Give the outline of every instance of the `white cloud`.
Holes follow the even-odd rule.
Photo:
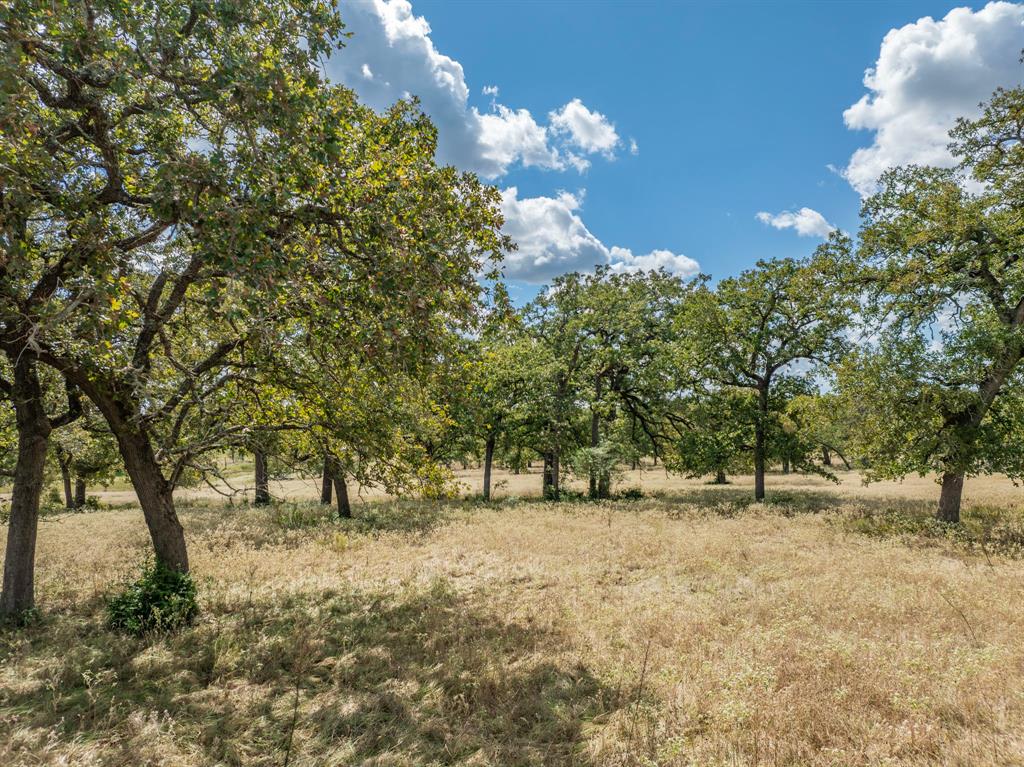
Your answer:
[[[690,258],[664,250],[656,250],[644,255],[635,255],[628,249],[615,246],[608,247],[586,227],[579,213],[582,203],[582,193],[576,195],[563,191],[552,197],[519,198],[517,187],[510,187],[502,191],[502,212],[505,218],[505,230],[517,243],[519,248],[506,259],[504,269],[507,277],[539,284],[556,275],[575,270],[588,271],[599,265],[610,265],[614,271],[634,271],[664,268],[682,276],[690,276],[699,272],[699,265]]]
[[[578,98],[574,98],[560,109],[550,113],[549,118],[552,128],[556,131],[566,135],[570,143],[588,153],[601,153],[608,157],[613,156],[615,148],[619,145],[620,139],[613,124],[601,113],[589,110]]]
[[[584,155],[598,153],[611,158],[620,140],[613,126],[602,113],[592,112],[576,98],[551,115],[551,126],[538,123],[527,109],[515,109],[496,102],[499,87],[487,84],[481,93],[492,98],[491,110],[482,112],[469,104],[469,90],[462,64],[438,51],[431,38],[429,24],[424,17],[415,15],[409,0],[348,0],[341,5],[341,15],[351,36],[327,64],[330,76],[354,89],[366,104],[381,111],[408,94],[418,97],[422,107],[438,128],[438,161],[479,173],[483,178],[496,179],[506,174],[515,164],[561,171],[571,167],[581,172],[591,164]]]
[[[558,170],[565,168],[565,162],[556,149],[549,146],[547,129],[537,124],[527,109],[513,110],[498,103],[492,113],[476,114],[480,124],[479,147],[480,157],[486,164],[505,169],[517,161],[524,165]]]
[[[871,194],[881,173],[892,166],[912,163],[948,166],[953,162],[947,150],[948,132],[958,116],[977,116],[979,102],[986,100],[997,86],[1012,86],[1022,81],[1022,70],[1019,59],[1024,43],[1024,5],[993,1],[977,12],[957,7],[937,22],[929,16],[885,34],[876,65],[865,72],[864,85],[870,92],[843,113],[847,128],[875,131],[873,145],[856,150],[842,174],[861,195]]]
[[[616,272],[648,271],[662,269],[684,277],[695,276],[700,270],[699,264],[694,260],[684,255],[661,249],[656,249],[647,254],[641,255],[634,255],[630,249],[613,246],[610,251],[611,269]]]
[[[611,120],[574,98],[548,115],[548,125],[537,121],[529,110],[498,103],[498,85],[484,85],[480,94],[491,99],[490,108],[483,111],[470,104],[470,92],[462,64],[436,49],[427,20],[414,14],[409,0],[344,0],[339,9],[350,36],[328,63],[329,77],[354,89],[364,103],[379,111],[412,94],[438,128],[438,161],[477,173],[489,180],[499,179],[516,166],[584,172],[590,167],[592,154],[611,158],[623,144]],[[694,274],[698,267],[692,260],[663,249],[639,256],[624,248],[609,248],[587,229],[580,215],[582,196],[561,191],[552,197],[520,198],[515,186],[503,191],[502,209],[506,220],[505,230],[520,246],[504,263],[507,277],[538,283],[570,270],[592,270],[596,264],[610,264],[618,272],[663,267],[681,274]],[[636,141],[630,140],[629,150],[636,155]]]
[[[803,207],[796,211],[784,211],[777,214],[771,214],[763,211],[756,214],[758,220],[777,229],[794,229],[799,236],[825,237],[836,228],[826,220],[822,214],[817,211],[807,207]]]
[[[634,138],[630,138],[629,146],[629,150],[632,155],[636,156],[639,152],[639,147],[637,142]]]

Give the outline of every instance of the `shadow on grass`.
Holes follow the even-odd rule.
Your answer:
[[[397,592],[278,595],[261,602],[210,601],[197,625],[178,634],[135,640],[113,634],[102,627],[101,607],[92,604],[91,611],[0,635],[0,647],[9,667],[22,669],[23,683],[0,692],[0,740],[16,750],[20,741],[28,753],[8,752],[6,759],[31,761],[33,744],[52,755],[87,741],[100,752],[100,763],[143,763],[149,747],[192,764],[280,765],[288,753],[291,764],[425,765],[432,764],[529,765],[582,765],[583,728],[589,720],[613,706],[615,696],[568,653],[558,630],[536,625],[531,615],[514,620],[489,614],[482,598],[461,596],[442,583]]]

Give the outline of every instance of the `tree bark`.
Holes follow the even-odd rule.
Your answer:
[[[964,479],[964,473],[947,472],[943,474],[940,496],[936,516],[939,521],[955,524],[960,522],[960,511]]]
[[[557,451],[552,451],[544,455],[543,478],[543,497],[548,500],[559,500],[560,493],[559,484],[559,459]]]
[[[110,425],[114,432],[125,467],[139,500],[150,535],[157,562],[171,570],[189,572],[189,563],[183,529],[177,516],[173,499],[173,487],[164,477],[147,435],[131,430],[119,419]]]
[[[784,456],[782,460],[782,474],[790,474],[790,460],[788,456]]]
[[[26,355],[14,362],[13,400],[18,434],[18,452],[15,469],[6,546],[2,592],[0,596],[0,618],[12,618],[34,608],[34,565],[40,500],[42,492],[46,454],[52,426],[44,407],[35,362]]]
[[[334,467],[333,479],[337,504],[337,510],[339,518],[344,519],[351,518],[352,516],[347,484],[343,471],[338,467]]]
[[[719,485],[723,485],[728,483],[725,471],[721,468],[716,471],[716,475],[713,484]]]
[[[270,499],[267,459],[266,455],[260,448],[254,451],[255,481],[254,506],[265,506],[270,504],[271,498]]]
[[[493,457],[495,446],[495,436],[491,433],[487,438],[485,448],[483,478],[483,490],[482,495],[484,501],[489,501],[491,496],[491,478]]]
[[[765,496],[765,464],[766,440],[765,425],[768,413],[768,396],[767,386],[758,390],[758,414],[755,424],[754,464],[755,472],[755,501],[762,501]]]
[[[85,507],[87,499],[87,483],[82,477],[76,477],[75,484],[75,509],[82,509]]]
[[[553,500],[560,501],[560,457],[557,450],[552,453],[551,476],[551,488]]]
[[[829,467],[833,466],[831,457],[831,453],[828,447],[822,447],[822,462],[823,466]]]
[[[591,412],[590,435],[590,445],[591,449],[597,448],[600,442],[600,418],[596,406],[591,406]],[[599,480],[597,468],[592,465],[589,474],[589,497],[596,500],[599,496]],[[600,400],[602,393],[602,379],[598,375],[595,380],[595,403]]]
[[[330,469],[330,458],[325,455],[323,465],[320,501],[321,505],[330,505],[332,502],[332,496],[333,478]]]
[[[62,457],[58,456],[58,462],[62,477],[62,482],[65,500],[65,509],[72,512],[76,507],[76,500],[73,493],[70,466]]]

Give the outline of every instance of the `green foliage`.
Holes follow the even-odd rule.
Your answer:
[[[714,288],[702,283],[682,306],[677,321],[677,363],[689,391],[683,412],[688,431],[681,433],[671,462],[691,475],[726,470],[744,452],[752,453],[760,493],[766,463],[772,456],[789,462],[797,468],[821,472],[814,460],[819,449],[803,431],[797,412],[787,412],[788,400],[811,389],[816,376],[843,357],[850,345],[846,330],[857,304],[854,282],[857,270],[849,255],[850,239],[835,232],[809,259],[762,261],[737,277],[723,280]]]
[[[869,318],[875,323],[876,339],[845,362],[839,377],[840,391],[859,418],[854,439],[874,478],[893,478],[932,471],[952,475],[1004,472],[1014,477],[1024,476],[1024,378],[1020,363],[1024,355],[1024,197],[1020,180],[1024,175],[1024,153],[1020,138],[1020,116],[1024,111],[1024,89],[997,90],[978,120],[961,120],[953,132],[951,149],[961,164],[954,170],[913,166],[891,170],[882,179],[878,193],[864,203],[860,253],[871,287]]]
[[[572,473],[579,477],[600,476],[607,476],[612,481],[621,475],[622,457],[619,447],[613,443],[606,441],[592,447],[582,447],[572,453],[569,465]]]
[[[195,583],[190,574],[169,569],[159,563],[147,562],[137,580],[126,585],[123,591],[110,598],[107,607],[108,625],[114,630],[137,635],[152,631],[169,631],[190,624],[198,613]]]
[[[6,85],[0,107],[0,245],[12,268],[0,270],[0,336],[32,340],[31,354],[69,378],[101,409],[136,471],[162,492],[160,518],[167,516],[172,488],[216,472],[210,456],[276,430],[298,433],[287,447],[312,455],[333,452],[353,476],[394,488],[435,492],[441,478],[420,438],[444,418],[424,392],[432,370],[476,324],[479,273],[487,273],[509,243],[500,231],[499,193],[472,175],[435,164],[436,130],[412,100],[378,113],[323,76],[322,59],[342,46],[343,26],[335,4],[313,0],[179,4],[157,0],[81,3],[18,0],[0,12],[0,80]]]

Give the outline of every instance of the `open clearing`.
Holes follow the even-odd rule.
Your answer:
[[[1022,491],[997,478],[969,482],[965,496],[967,536],[931,535],[920,521],[931,512],[938,487],[929,480],[862,487],[851,473],[838,488],[817,478],[772,476],[767,504],[751,505],[747,480],[716,488],[651,471],[627,476],[621,487],[644,486],[647,497],[594,504],[505,498],[494,503],[370,501],[355,506],[356,519],[340,524],[318,505],[289,503],[269,510],[196,503],[182,510],[203,611],[195,625],[174,635],[127,639],[104,628],[104,600],[145,556],[149,539],[137,508],[48,517],[41,522],[38,554],[40,621],[0,636],[0,765],[1021,765],[1024,761],[1024,564],[1020,556]],[[500,476],[504,496],[538,490],[540,476]]]

